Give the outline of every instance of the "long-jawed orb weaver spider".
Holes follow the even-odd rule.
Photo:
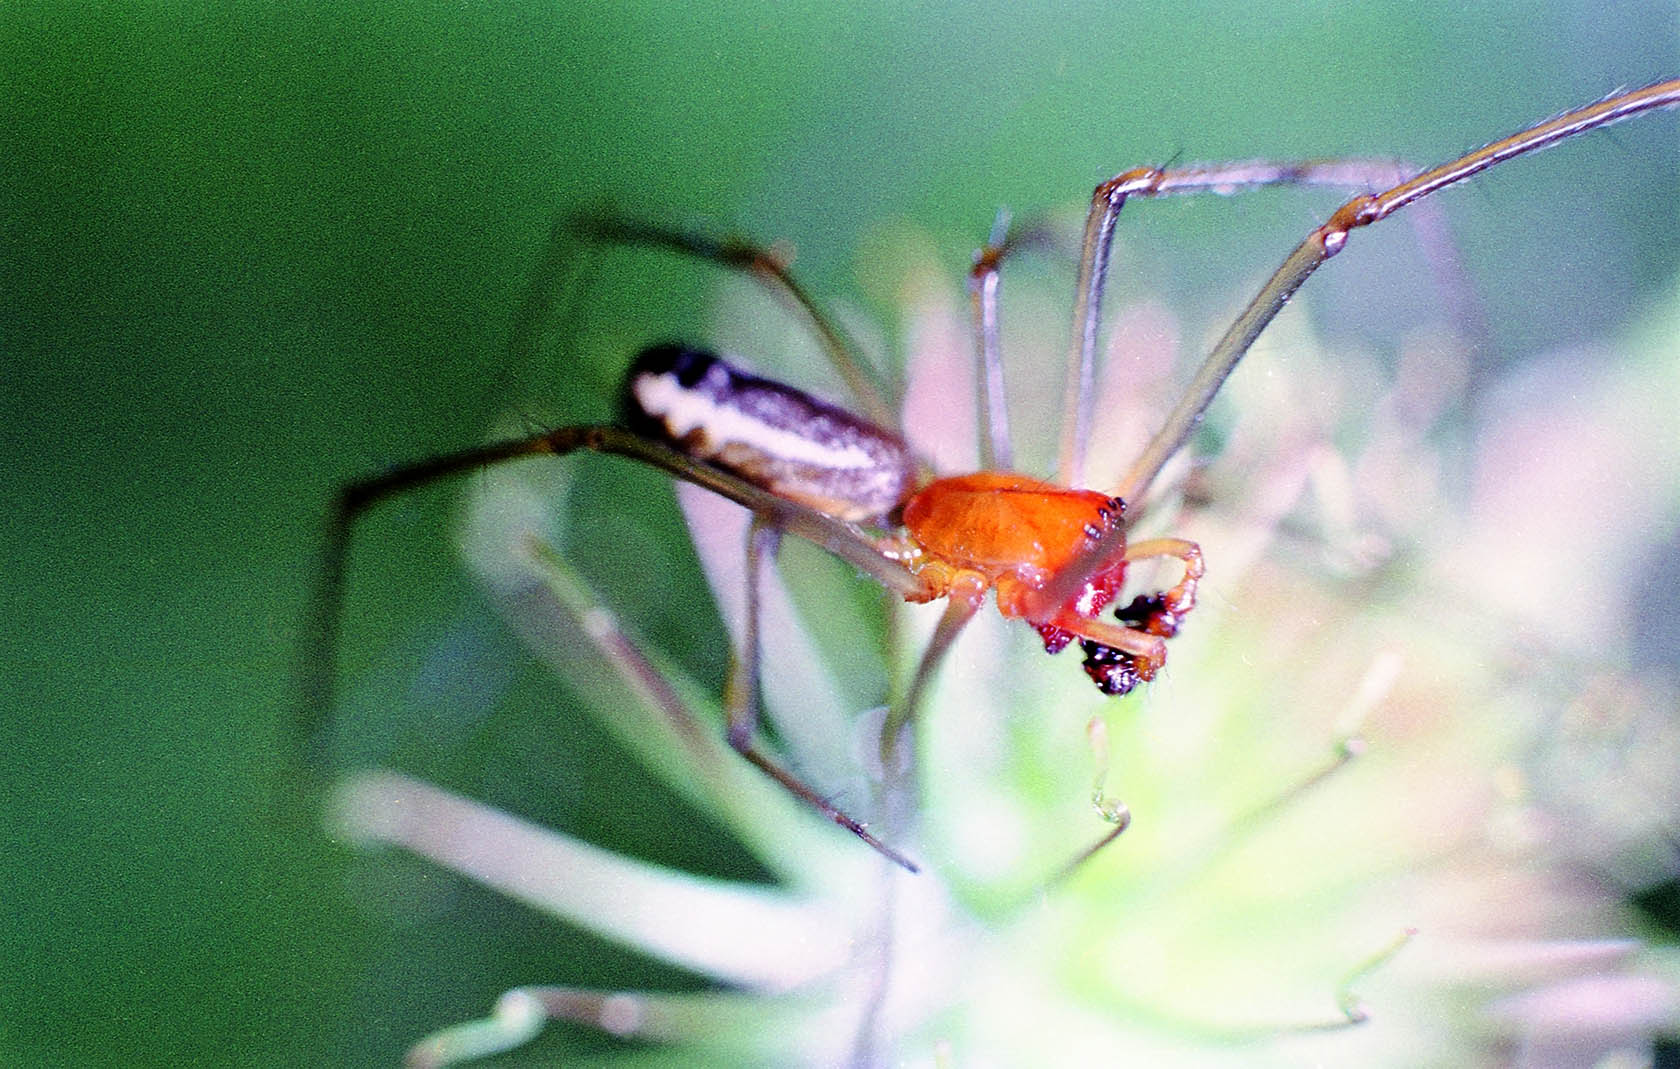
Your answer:
[[[403,491],[517,458],[585,450],[628,457],[739,503],[753,515],[747,539],[747,618],[742,648],[734,654],[726,701],[729,745],[783,787],[908,870],[916,866],[780,763],[757,742],[758,576],[786,532],[826,549],[909,601],[948,600],[904,698],[885,719],[879,744],[884,767],[891,769],[898,739],[943,656],[992,590],[1000,612],[1033,625],[1052,653],[1077,639],[1086,653],[1086,670],[1101,689],[1118,694],[1154,677],[1204,575],[1200,550],[1187,540],[1164,538],[1128,543],[1124,510],[1147,493],[1169,459],[1183,446],[1227,376],[1297,289],[1359,229],[1506,160],[1641,113],[1680,104],[1680,79],[1606,97],[1405,179],[1390,164],[1359,161],[1251,162],[1128,170],[1095,189],[1082,238],[1058,480],[1054,483],[1008,472],[1010,451],[998,367],[998,268],[1011,244],[1002,233],[978,257],[971,277],[987,436],[984,471],[920,481],[915,460],[889,425],[892,408],[839,333],[774,256],[758,248],[633,224],[597,221],[582,228],[595,241],[662,246],[755,273],[802,307],[862,411],[860,417],[686,347],[660,347],[643,352],[626,379],[626,425],[568,426],[403,466],[345,487],[337,500],[304,672],[304,731],[312,737],[331,702],[332,661],[347,545],[354,522],[369,506]],[[1348,200],[1295,249],[1225,332],[1142,453],[1108,493],[1079,489],[1091,419],[1095,354],[1115,223],[1127,198],[1202,191],[1228,192],[1277,184],[1386,187]],[[1097,617],[1119,593],[1127,563],[1149,557],[1176,557],[1184,567],[1178,585],[1115,610],[1116,624]]]

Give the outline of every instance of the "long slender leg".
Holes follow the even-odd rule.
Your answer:
[[[998,313],[999,267],[1008,242],[1008,214],[1001,211],[987,245],[976,254],[970,274],[969,286],[974,324],[980,398],[979,411],[983,426],[980,438],[980,466],[987,470],[1010,470],[1013,466],[1012,446],[999,338]]]
[[[763,282],[772,292],[792,303],[808,320],[828,358],[869,420],[882,427],[897,427],[897,413],[889,403],[873,369],[859,356],[859,349],[791,273],[782,259],[766,248],[738,238],[716,236],[616,217],[586,216],[558,223],[551,244],[561,244],[574,235],[595,243],[654,247],[704,260],[732,270],[742,271]]]
[[[766,562],[774,559],[782,533],[757,516],[749,526],[747,548],[747,586],[741,649],[733,655],[726,695],[727,738],[731,747],[772,779],[833,822],[845,828],[893,862],[912,872],[920,871],[914,863],[876,838],[864,825],[836,807],[760,748],[757,741],[758,705],[760,577]]]
[[[1083,485],[1083,455],[1090,428],[1097,340],[1114,230],[1120,210],[1130,196],[1152,197],[1201,192],[1226,194],[1280,185],[1365,189],[1382,188],[1403,180],[1416,170],[1397,161],[1366,159],[1330,159],[1301,161],[1247,161],[1168,168],[1141,167],[1120,174],[1095,188],[1083,235],[1075,313],[1075,332],[1071,345],[1065,385],[1063,434],[1059,477],[1065,485]],[[1445,235],[1445,221],[1433,220],[1423,234],[1423,244],[1439,267],[1456,274],[1456,258],[1448,253],[1435,253],[1431,247]],[[1462,282],[1448,289],[1468,288]]]
[[[297,662],[299,748],[312,768],[324,765],[320,735],[333,703],[334,655],[337,648],[346,561],[355,522],[368,508],[388,498],[437,481],[525,457],[562,455],[581,450],[622,456],[640,462],[738,502],[775,527],[811,541],[868,574],[896,594],[926,600],[933,595],[922,580],[882,552],[858,530],[811,509],[779,497],[734,476],[699,463],[661,443],[616,427],[587,425],[564,427],[416,462],[344,486],[330,509],[318,579]]]
[[[1343,248],[1351,231],[1371,224],[1428,195],[1514,157],[1553,145],[1570,137],[1651,111],[1680,105],[1680,79],[1670,79],[1564,113],[1422,173],[1380,193],[1359,196],[1344,204],[1286,258],[1211,350],[1177,404],[1115,491],[1130,502],[1146,492],[1167,462],[1188,439],[1229,374],[1296,291],[1327,260]],[[1100,188],[1087,222],[1076,313],[1079,325],[1072,364],[1079,376],[1084,356],[1095,343],[1102,286],[1117,205],[1109,211],[1109,199],[1140,193],[1173,172],[1128,172]],[[1034,605],[1052,606],[1063,602],[1121,546],[1125,531],[1117,526],[1058,574],[1035,599]],[[1075,435],[1064,438],[1064,455],[1071,455]]]
[[[979,370],[979,409],[984,426],[981,438],[981,467],[987,470],[1011,470],[1014,465],[1000,342],[999,315],[1000,269],[1005,258],[1023,248],[1050,243],[1052,235],[1041,223],[1010,230],[1008,212],[1000,212],[987,245],[976,254],[969,275],[969,287]]]
[[[953,588],[949,594],[946,608],[918,662],[910,684],[901,702],[891,710],[883,725],[880,743],[880,752],[885,776],[892,777],[897,767],[896,751],[902,734],[914,721],[931,678],[958,637],[983,604],[984,586],[971,586],[961,589]]]
[[[1563,114],[1433,168],[1380,193],[1357,197],[1342,206],[1291,253],[1214,347],[1178,405],[1121,483],[1119,495],[1132,498],[1146,490],[1164,465],[1189,436],[1226,377],[1281,308],[1317,268],[1343,248],[1350,231],[1371,224],[1420,199],[1514,157],[1553,145],[1567,138],[1647,112],[1680,104],[1680,79],[1673,79],[1623,94]]]

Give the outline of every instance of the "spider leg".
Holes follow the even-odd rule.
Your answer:
[[[709,262],[726,269],[743,272],[762,282],[774,294],[793,306],[809,323],[821,347],[869,420],[881,427],[895,427],[898,421],[875,372],[861,357],[859,349],[791,273],[781,255],[750,241],[607,215],[586,215],[558,220],[552,233],[545,265],[553,265],[563,258],[561,251],[576,239],[592,245],[639,246],[663,250]],[[552,300],[546,284],[538,284],[518,322],[533,332]]]
[[[1289,255],[1209,353],[1180,402],[1124,478],[1118,492],[1125,498],[1141,494],[1192,432],[1225,379],[1288,300],[1323,263],[1343,248],[1351,231],[1369,225],[1422,198],[1512,158],[1555,144],[1562,140],[1652,110],[1680,105],[1680,78],[1609,98],[1565,113],[1421,173],[1382,192],[1357,197],[1343,205]]]
[[[1139,681],[1150,681],[1166,661],[1166,647],[1162,637],[1136,628],[1114,624],[1082,616],[1070,611],[1064,611],[1051,618],[1050,623],[1085,643],[1090,643],[1123,656],[1132,667]]]
[[[1000,268],[1005,257],[1022,247],[1049,243],[1050,231],[1040,223],[1011,231],[1008,213],[1001,210],[987,245],[976,253],[970,272],[968,286],[970,294],[979,383],[979,412],[982,423],[980,465],[985,470],[1011,470],[1014,465],[1000,342],[999,317]]]
[[[980,437],[980,466],[988,470],[1013,468],[1013,460],[998,327],[999,268],[1008,242],[1008,213],[1000,211],[988,244],[975,255],[969,282],[979,374],[979,414],[983,425]]]
[[[1168,590],[1151,595],[1141,595],[1128,606],[1117,611],[1117,616],[1124,621],[1135,624],[1146,633],[1167,637],[1175,636],[1183,618],[1195,607],[1197,586],[1205,571],[1201,550],[1196,543],[1180,538],[1155,538],[1129,544],[1125,556],[1126,561],[1156,558],[1173,558],[1183,562],[1184,573],[1179,583]]]
[[[831,821],[848,830],[890,860],[913,873],[920,870],[913,862],[875,837],[866,826],[839,809],[759,747],[757,737],[759,715],[758,676],[760,661],[760,577],[767,562],[775,558],[782,532],[756,515],[749,526],[747,541],[747,585],[741,649],[733,654],[726,691],[727,741],[734,750],[776,782]]]
[[[299,749],[312,769],[325,766],[323,729],[333,707],[334,656],[337,649],[346,564],[356,521],[371,507],[391,497],[442,480],[518,459],[586,451],[622,456],[660,470],[742,504],[768,524],[809,541],[853,565],[899,596],[927,601],[931,596],[926,583],[882,551],[855,527],[768,492],[736,476],[701,463],[653,439],[617,427],[586,425],[565,427],[422,460],[344,485],[330,508],[315,589],[299,652],[297,675]]]
[[[890,712],[883,725],[880,743],[880,754],[885,775],[890,776],[897,770],[898,762],[895,754],[901,735],[914,721],[933,675],[963,630],[983,605],[985,585],[970,582],[957,584],[948,591],[947,605],[932,635],[918,660],[911,682],[902,700]]]
[[[1680,105],[1680,78],[1628,92],[1570,111],[1416,175],[1378,193],[1358,196],[1339,208],[1286,258],[1211,350],[1171,412],[1116,488],[1116,495],[1133,502],[1147,491],[1169,459],[1185,444],[1228,375],[1293,295],[1324,262],[1343,248],[1351,231],[1370,225],[1431,194],[1510,159],[1645,112]],[[1241,180],[1241,164],[1223,168],[1143,169],[1127,172],[1098,187],[1087,219],[1076,300],[1076,336],[1071,348],[1068,397],[1074,417],[1063,430],[1064,476],[1072,470],[1089,418],[1079,414],[1081,393],[1087,394],[1100,317],[1100,306],[1116,215],[1127,196],[1303,181],[1280,164],[1261,165],[1252,182]],[[1044,590],[1044,604],[1069,597],[1122,543],[1124,529],[1116,528],[1061,571]],[[1278,168],[1271,178],[1263,168]]]
[[[1179,583],[1166,591],[1138,596],[1130,604],[1115,611],[1115,615],[1130,632],[1166,639],[1176,635],[1185,615],[1194,608],[1197,586],[1204,573],[1201,551],[1195,543],[1175,538],[1159,538],[1128,545],[1125,557],[1128,561],[1169,556],[1184,562],[1184,574]],[[1158,659],[1152,654],[1141,657],[1130,648],[1082,637],[1081,646],[1086,655],[1083,666],[1094,682],[1106,693],[1118,695],[1127,693],[1139,683],[1151,680],[1164,663],[1165,651],[1163,643]]]
[[[1095,187],[1082,241],[1075,314],[1075,333],[1071,346],[1065,384],[1063,433],[1059,477],[1066,486],[1082,485],[1085,444],[1089,436],[1094,392],[1095,356],[1114,230],[1120,210],[1128,198],[1211,192],[1223,195],[1280,185],[1373,190],[1403,181],[1417,170],[1397,160],[1365,159],[1326,159],[1301,161],[1254,160],[1165,168],[1141,167],[1126,171]],[[1442,218],[1432,217],[1419,225],[1420,241],[1433,264],[1443,273],[1453,296],[1470,291]],[[1460,298],[1454,300],[1470,323],[1480,322],[1472,303]],[[1123,492],[1120,496],[1130,499],[1135,495]]]
[[[1141,678],[1148,681],[1164,660],[1164,647],[1145,641],[1149,637],[1167,638],[1175,635],[1183,617],[1195,607],[1197,588],[1206,571],[1201,550],[1196,543],[1180,538],[1155,538],[1109,548],[1112,554],[1117,548],[1125,562],[1156,558],[1174,558],[1183,562],[1184,572],[1180,582],[1168,590],[1152,595],[1142,595],[1115,614],[1124,622],[1138,626],[1118,629],[1066,609],[1067,598],[1056,593],[1070,571],[1082,568],[1083,557],[1038,590],[1011,590],[1009,583],[1002,583],[1004,600],[1011,605],[1010,614],[1055,625],[1081,639],[1104,646],[1130,657],[1142,658],[1146,672]],[[1120,641],[1109,641],[1099,636],[1099,630]],[[1113,557],[1105,557],[1099,564],[1109,564]],[[1111,541],[1105,537],[1097,545]]]

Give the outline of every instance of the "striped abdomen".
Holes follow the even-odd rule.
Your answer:
[[[838,407],[789,386],[751,374],[707,353],[674,344],[644,349],[627,374],[625,388],[626,415],[634,428],[667,440],[682,452],[731,472],[771,492],[851,523],[882,518],[898,506],[913,487],[914,467],[908,449],[900,438]]]

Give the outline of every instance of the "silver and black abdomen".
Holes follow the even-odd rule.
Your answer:
[[[771,492],[849,522],[863,522],[884,517],[902,502],[913,487],[914,465],[903,439],[845,410],[792,387],[749,373],[711,354],[679,345],[662,345],[643,350],[625,376],[625,415],[635,429],[663,438],[684,453],[724,469]]]

